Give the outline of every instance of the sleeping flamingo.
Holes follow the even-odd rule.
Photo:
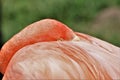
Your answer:
[[[79,80],[83,79],[94,80],[107,80],[120,79],[120,48],[99,39],[93,37],[86,34],[75,32],[73,31],[64,24],[58,21],[51,19],[45,19],[34,23],[28,26],[17,34],[4,44],[0,52],[0,72],[4,74],[3,80],[32,80],[39,79],[37,80],[44,79],[68,79],[73,80],[77,79]]]

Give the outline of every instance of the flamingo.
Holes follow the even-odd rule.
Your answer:
[[[48,79],[66,79],[75,80],[75,79],[79,80],[83,79],[94,80],[107,80],[120,79],[120,48],[111,44],[107,42],[96,38],[89,35],[77,32],[75,32],[64,24],[56,20],[50,19],[44,19],[29,25],[24,29],[15,35],[2,46],[0,53],[0,72],[4,75],[2,80],[28,80],[33,79],[33,80],[37,79],[39,80]]]

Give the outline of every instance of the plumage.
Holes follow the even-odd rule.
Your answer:
[[[1,68],[1,70],[4,74],[3,80],[22,80],[39,79],[37,80],[44,79],[64,79],[75,80],[75,79],[79,80],[83,79],[92,80],[107,80],[120,79],[120,48],[113,45],[104,41],[88,35],[82,33],[74,32],[70,29],[68,27],[64,29],[68,29],[67,32],[68,32],[66,36],[65,32],[63,35],[61,31],[61,33],[64,37],[57,37],[58,36],[60,32],[55,32],[58,34],[54,34],[50,35],[57,35],[53,38],[50,38],[52,40],[40,41],[35,41],[34,43],[26,44],[18,49],[11,54],[13,54],[12,56],[8,54],[4,54],[5,56],[8,55],[12,58],[10,58],[10,62],[8,62],[7,69],[3,68]],[[24,38],[22,39],[28,41],[30,40],[25,37],[21,37],[20,35],[20,38]],[[18,39],[13,37],[13,41],[20,40]],[[24,33],[27,33],[33,30],[34,29],[30,29],[30,31],[29,30]],[[16,35],[21,34],[22,35],[24,30],[22,31]],[[2,50],[11,49],[8,47],[4,47],[6,48]],[[6,43],[9,43],[7,46],[10,44],[11,39]],[[18,44],[15,45],[19,46],[19,41],[15,43],[18,43]],[[32,35],[31,37],[39,34],[35,33],[37,34]],[[39,38],[33,37],[37,40]],[[54,31],[58,31],[56,29],[56,27]],[[40,38],[46,38],[40,36]],[[50,37],[48,35],[47,38],[49,38]],[[1,53],[2,55],[2,51],[1,49]],[[34,26],[30,27],[33,28]],[[66,27],[66,26],[62,26],[65,27]]]

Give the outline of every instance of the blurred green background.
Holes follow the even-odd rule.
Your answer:
[[[22,29],[26,26],[36,21],[47,18],[51,18],[56,19],[62,22],[67,25],[75,31],[76,31],[88,34],[94,36],[111,43],[117,46],[120,46],[120,5],[120,0],[2,0],[2,26],[3,42],[5,42],[11,38],[11,37]]]

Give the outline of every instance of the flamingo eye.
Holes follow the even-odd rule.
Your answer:
[[[64,41],[64,39],[62,38],[60,38],[56,41]]]

